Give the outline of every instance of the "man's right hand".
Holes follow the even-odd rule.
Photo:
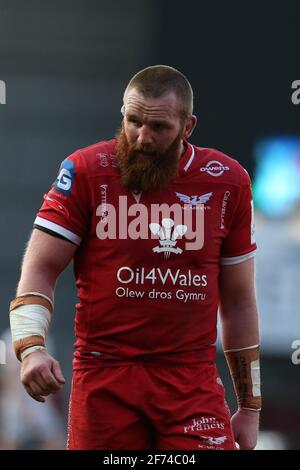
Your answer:
[[[55,394],[61,389],[65,382],[59,363],[52,357],[48,353],[36,351],[31,353],[23,359],[21,367],[21,381],[27,392],[32,398],[39,402],[45,402],[44,396],[47,396],[51,393]]]

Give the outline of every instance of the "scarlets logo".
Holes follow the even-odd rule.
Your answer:
[[[199,196],[197,195],[193,195],[189,196],[181,193],[176,192],[176,194],[179,198],[185,204],[191,205],[196,207],[201,204],[205,205],[205,203],[209,201],[213,194],[213,192],[210,192]]]

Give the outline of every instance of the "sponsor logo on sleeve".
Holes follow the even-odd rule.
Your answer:
[[[69,213],[66,207],[64,206],[58,201],[48,195],[44,194],[44,199],[47,205],[53,209],[61,213],[67,218],[69,218]]]
[[[59,172],[58,176],[53,185],[56,190],[57,191],[67,196],[71,193],[72,187],[75,177],[75,170],[73,161],[67,159],[62,162]]]

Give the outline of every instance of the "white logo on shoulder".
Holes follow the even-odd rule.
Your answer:
[[[201,167],[200,170],[201,172],[205,172],[212,176],[217,177],[222,175],[225,171],[229,171],[231,169],[227,166],[225,166],[218,161],[214,160],[213,160],[209,162],[208,162],[205,167]]]
[[[65,191],[69,191],[71,189],[72,183],[72,177],[71,173],[68,169],[64,168],[62,168],[57,179],[57,187]]]
[[[204,194],[200,196],[196,195],[192,195],[190,196],[180,193],[176,192],[176,194],[179,198],[180,200],[186,204],[194,206],[199,206],[200,204],[204,204],[209,201],[213,194],[213,192],[211,192]]]
[[[153,248],[153,252],[158,253],[163,252],[166,259],[169,258],[171,253],[180,254],[184,251],[180,247],[175,247],[177,243],[177,239],[182,237],[187,231],[187,225],[176,225],[172,219],[168,218],[164,218],[161,225],[157,223],[150,223],[149,227],[153,235],[159,235],[159,245]]]

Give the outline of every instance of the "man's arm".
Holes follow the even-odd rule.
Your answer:
[[[226,355],[228,360],[230,355],[238,355],[232,359],[236,365],[236,370],[231,372],[234,377],[234,383],[236,391],[239,389],[239,379],[235,378],[247,371],[238,370],[239,366],[239,355],[245,355],[245,358],[259,349],[254,347],[259,345],[259,325],[255,291],[255,266],[253,258],[242,263],[222,266],[220,274],[220,315],[222,326],[222,341],[224,351],[229,351]],[[239,444],[241,449],[249,450],[255,447],[257,439],[259,420],[259,411],[254,409],[248,409],[248,406],[243,406],[243,398],[239,397],[242,404],[232,418],[232,425],[235,438]],[[251,371],[249,366],[247,379],[249,389],[247,393],[251,393],[253,385],[256,389],[260,386],[251,382],[253,378],[250,373]],[[255,393],[253,400],[260,400],[260,396]],[[244,361],[242,356],[240,363]],[[255,373],[257,379],[257,370]]]
[[[244,262],[231,265],[225,265],[221,267],[220,278],[220,296],[221,300],[220,307],[220,316],[222,324],[222,342],[224,350],[243,348],[247,347],[251,345],[259,344],[259,333],[258,312],[256,303],[255,286],[254,278],[255,276],[255,270],[254,257]]]
[[[28,244],[22,264],[21,275],[17,290],[17,298],[23,294],[28,293],[37,293],[47,297],[53,302],[55,286],[58,278],[61,273],[67,266],[73,257],[76,250],[77,246],[69,242],[56,237],[34,228]],[[46,400],[42,397],[51,393],[55,393],[60,390],[64,382],[63,376],[58,362],[45,352],[36,351],[28,355],[22,360],[21,375],[21,380],[27,392],[36,400],[42,402]],[[14,311],[14,317],[17,318],[18,326],[22,324],[22,315],[17,316],[22,307],[17,307]],[[28,310],[30,315],[31,306],[26,304],[26,314]],[[34,330],[34,320],[30,328]],[[38,338],[39,333],[37,328],[36,338]],[[27,320],[25,314],[24,319]]]
[[[61,273],[67,266],[73,257],[76,250],[77,246],[71,243],[37,229],[34,229],[27,246],[22,264],[21,275],[17,290],[17,295],[21,295],[24,292],[36,291],[44,294],[53,300],[55,286],[57,279]]]

